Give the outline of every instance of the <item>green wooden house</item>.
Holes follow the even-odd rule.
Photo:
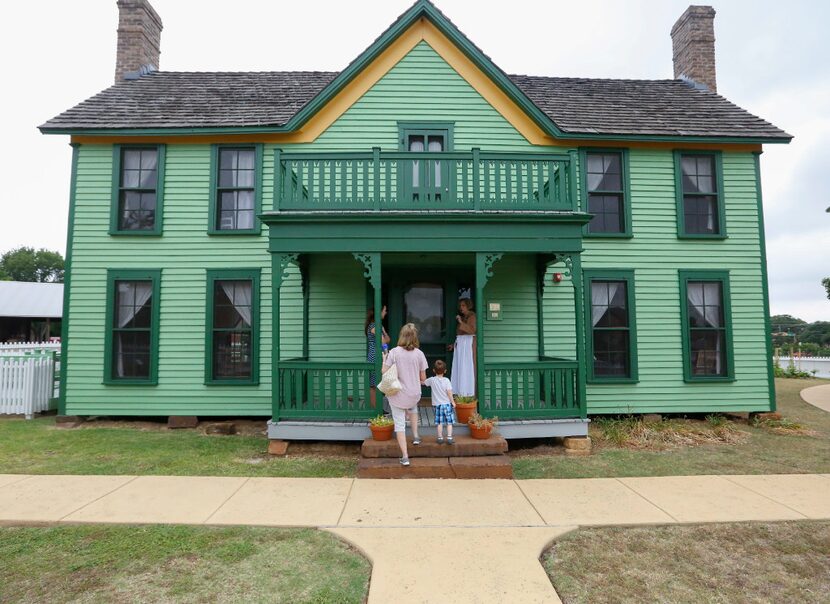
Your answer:
[[[367,418],[380,412],[369,401],[370,376],[380,368],[366,360],[365,312],[386,305],[391,336],[407,321],[418,323],[427,357],[450,359],[457,301],[470,296],[477,310],[476,379],[480,412],[499,416],[506,438],[586,434],[589,414],[768,411],[775,408],[767,324],[768,306],[759,165],[763,143],[787,143],[791,136],[716,94],[712,8],[690,7],[673,28],[675,79],[604,80],[507,75],[430,2],[419,0],[341,72],[206,73],[157,71],[161,20],[145,0],[118,0],[120,19],[116,84],[40,126],[46,134],[70,135],[73,150],[60,413],[76,415],[270,416],[269,435],[281,439],[363,439]]]

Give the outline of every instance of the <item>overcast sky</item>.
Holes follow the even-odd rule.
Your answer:
[[[830,6],[825,0],[801,1],[718,0],[714,2],[718,85],[720,94],[796,136],[791,145],[768,145],[762,157],[762,166],[772,312],[793,314],[807,320],[830,320],[830,304],[819,281],[830,274],[830,194],[825,187],[830,174],[830,48],[826,35]],[[40,0],[4,4],[0,54],[4,59],[1,102],[6,141],[0,148],[0,253],[21,245],[65,251],[70,155],[67,136],[41,136],[35,126],[112,84],[117,24],[116,0]],[[482,1],[437,0],[438,7],[501,67],[509,73],[589,77],[672,78],[670,28],[689,3],[683,0]],[[357,0],[281,2],[270,0],[151,0],[163,21],[161,69],[175,70],[340,70],[375,39],[413,0]]]

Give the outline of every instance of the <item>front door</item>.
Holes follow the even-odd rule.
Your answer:
[[[429,364],[428,375],[432,375],[431,369],[435,361],[440,359],[445,361],[449,370],[452,364],[452,354],[446,347],[454,342],[456,334],[455,319],[459,297],[469,297],[471,286],[470,278],[452,273],[448,276],[440,276],[442,269],[437,269],[439,276],[431,275],[416,276],[403,280],[393,280],[389,285],[389,309],[391,345],[396,345],[398,333],[402,325],[412,322],[419,330],[420,349],[424,352]],[[429,396],[429,389],[424,389],[423,396]]]

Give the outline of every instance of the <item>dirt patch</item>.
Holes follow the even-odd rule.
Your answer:
[[[167,417],[153,418],[123,418],[101,417],[89,417],[74,429],[123,429],[150,432],[172,431],[167,427]],[[267,436],[267,420],[261,419],[241,419],[207,418],[200,422],[194,430],[204,434],[207,426],[218,424],[232,423],[235,429],[232,435],[241,436]],[[188,429],[178,429],[174,431],[183,431]]]
[[[642,450],[660,450],[716,444],[726,444],[730,445],[746,443],[750,436],[749,432],[740,429],[736,423],[723,416],[712,415],[703,420],[676,418],[662,419],[658,421],[644,421],[641,417],[597,418],[592,422],[590,432],[596,446],[623,448]]]

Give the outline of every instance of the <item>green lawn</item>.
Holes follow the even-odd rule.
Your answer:
[[[776,384],[779,411],[788,419],[799,423],[815,432],[813,436],[780,434],[744,423],[736,423],[736,428],[748,434],[742,444],[709,444],[680,447],[660,451],[623,448],[611,446],[595,446],[593,455],[587,457],[566,457],[561,451],[551,450],[542,455],[519,451],[513,453],[514,474],[518,478],[567,478],[722,474],[805,473],[830,473],[830,414],[803,402],[798,393],[804,388],[829,382],[822,380],[777,379]]]
[[[290,454],[286,457],[273,457],[266,454],[267,440],[261,436],[207,436],[195,430],[142,430],[129,427],[95,427],[91,423],[80,429],[55,429],[52,416],[28,421],[20,419],[0,419],[0,473],[261,476],[354,477],[358,458],[356,454],[321,455]],[[779,409],[787,419],[795,421],[814,431],[812,436],[775,433],[768,429],[736,423],[740,443],[681,446],[660,451],[625,448],[598,442],[590,457],[566,457],[560,447],[549,447],[542,451],[512,451],[514,471],[516,478],[562,478],[717,474],[800,473],[830,473],[830,414],[803,402],[797,394],[805,387],[828,382],[822,380],[778,379],[777,386]],[[697,423],[706,428],[706,421]]]
[[[310,529],[223,528],[171,526],[58,526],[33,528],[12,527],[0,528],[0,602],[81,602],[96,603],[157,602],[186,602],[362,603],[366,599],[371,568],[367,560],[330,534]]]
[[[677,602],[730,604],[735,602],[828,603],[830,595],[830,521],[800,521],[779,523],[745,523],[655,527],[582,529],[567,535],[542,556],[542,562],[564,604],[614,604],[648,602],[673,603]]]
[[[0,419],[0,473],[59,474],[217,475],[224,476],[352,477],[356,471],[357,455],[290,455],[284,458],[267,455],[267,438],[254,436],[207,436],[194,430],[150,431],[127,428],[111,428],[55,429],[53,416],[31,420],[15,419]]]

